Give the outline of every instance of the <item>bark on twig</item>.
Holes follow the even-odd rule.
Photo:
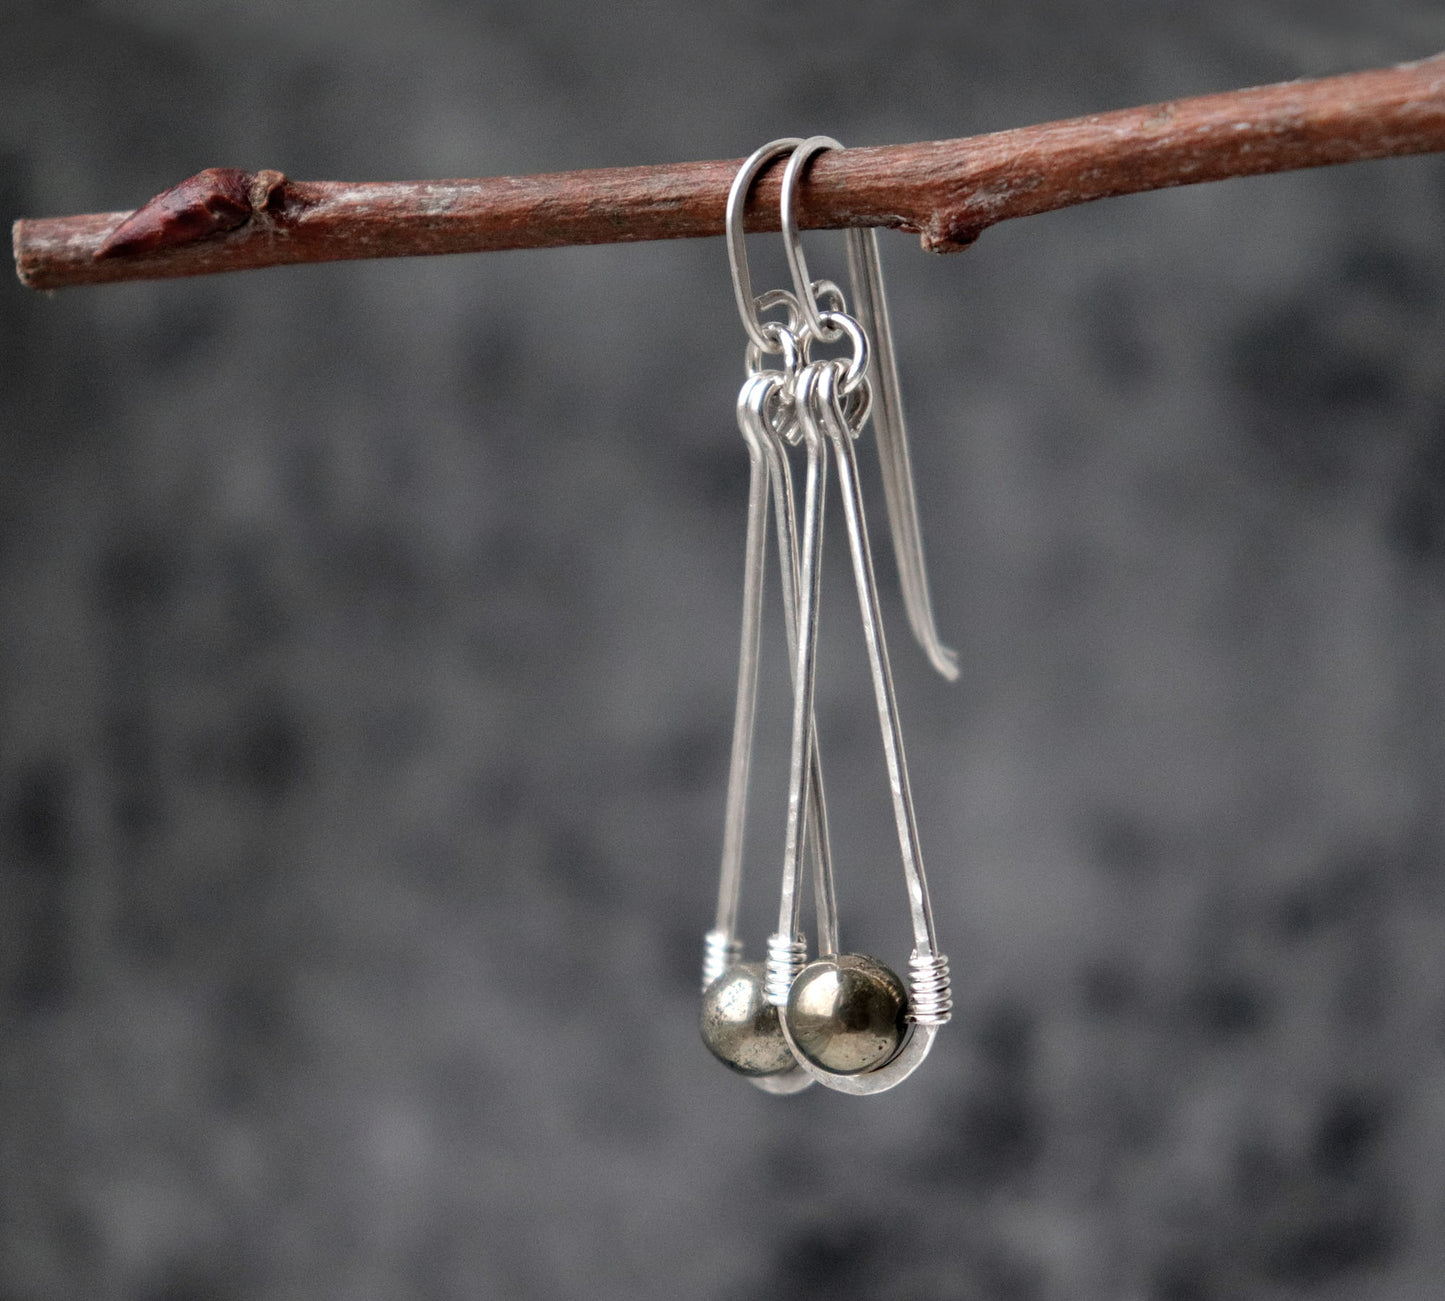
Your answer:
[[[880,226],[918,232],[926,249],[942,252],[965,247],[996,222],[1113,196],[1200,182],[1368,159],[1445,150],[1445,54],[1412,64],[1164,103],[958,140],[831,151],[815,158],[800,196],[800,223],[809,228]],[[278,172],[212,168],[191,178],[136,211],[15,222],[14,251],[20,281],[34,289],[202,274],[295,263],[720,235],[727,191],[739,162],[734,160],[491,179],[361,184],[289,181]],[[761,178],[748,208],[748,229],[777,230],[781,166]]]

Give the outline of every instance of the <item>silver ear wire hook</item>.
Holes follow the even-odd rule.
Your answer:
[[[725,222],[727,246],[733,286],[739,314],[749,339],[753,346],[765,353],[775,353],[777,348],[767,335],[758,314],[759,306],[752,295],[751,278],[746,249],[743,211],[747,196],[756,177],[768,162],[801,145],[801,138],[791,137],[776,140],[762,146],[746,159],[735,176],[728,195]]]
[[[856,315],[875,348],[872,376],[877,398],[875,418],[877,445],[893,546],[905,607],[913,634],[936,670],[949,681],[958,679],[957,653],[943,644],[936,628],[927,578],[915,490],[899,387],[895,352],[882,277],[876,234],[872,228],[847,230],[849,275]],[[785,253],[807,330],[815,337],[828,338],[817,298],[828,282],[811,282],[802,250],[796,212],[798,182],[808,162],[817,152],[843,147],[832,137],[814,136],[797,144],[785,169],[781,205]],[[769,159],[782,149],[784,141],[765,147]]]

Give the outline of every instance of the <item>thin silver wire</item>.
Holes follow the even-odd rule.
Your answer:
[[[921,1017],[909,1013],[909,1022],[897,1053],[879,1068],[853,1076],[826,1071],[807,1059],[792,1036],[786,1014],[780,1015],[779,1026],[803,1074],[830,1089],[856,1096],[873,1095],[892,1089],[913,1074],[927,1057],[940,1026],[947,1018],[947,1008],[929,991],[930,1003]],[[809,449],[811,466],[819,461],[826,468],[826,445],[834,432],[830,423],[827,437],[820,430],[819,413],[841,422],[847,442],[867,418],[866,393],[849,423],[839,405],[837,380],[844,363],[836,361],[809,365],[794,384],[794,409],[801,437]],[[802,567],[798,580],[801,595],[798,679],[806,685],[812,676],[804,658],[816,659],[817,586],[821,537],[822,475],[811,476],[805,507]],[[789,943],[787,903],[785,898],[779,932],[769,940],[768,997],[777,1004],[786,1003],[789,984],[800,968],[797,942]],[[941,981],[946,999],[947,959],[919,956],[917,945],[909,970],[922,969],[926,977]],[[799,711],[795,709],[794,755],[797,751]],[[797,789],[798,765],[794,765],[792,791]],[[796,899],[796,857],[792,879]],[[826,405],[819,386],[827,386]]]
[[[823,323],[801,245],[796,214],[798,182],[803,169],[814,155],[828,149],[843,149],[841,143],[830,137],[818,135],[799,142],[789,158],[783,177],[781,205],[781,220],[784,237],[784,251],[808,332],[814,337],[828,341],[838,337]],[[857,284],[853,293],[857,297]]]
[[[754,433],[749,413],[755,406],[761,411],[786,380],[778,372],[761,372],[750,377],[740,390],[737,407],[737,421],[747,447],[750,465],[738,678],[719,879],[719,889],[713,943],[728,946],[718,951],[718,958],[704,965],[704,987],[721,972],[712,969],[727,958],[737,931],[751,759],[756,717],[761,620],[764,598],[770,477],[765,448]],[[735,962],[740,953],[730,955]]]
[[[797,665],[797,598],[800,562],[797,535],[796,497],[783,434],[768,423],[764,430],[764,443],[772,486],[781,582],[786,613],[785,626],[790,665]],[[813,848],[816,932],[819,957],[839,953],[836,899],[824,786],[818,746],[816,716],[809,714],[809,781],[807,840]]]
[[[910,962],[910,1008],[905,1036],[896,1054],[877,1069],[854,1075],[835,1074],[809,1061],[794,1039],[785,1014],[780,1019],[780,1028],[803,1072],[827,1088],[856,1096],[873,1095],[892,1089],[913,1074],[927,1057],[940,1027],[949,1017],[948,960],[936,951],[931,911],[917,838],[901,735],[880,614],[852,443],[868,414],[864,408],[848,416],[840,399],[842,361],[809,364],[794,385],[794,412],[800,432],[811,450],[820,443],[831,442],[835,449],[863,625],[878,706],[912,908],[915,946]],[[818,550],[804,545],[802,590],[816,585]],[[816,596],[810,608],[799,613],[812,623],[807,635],[816,638]],[[799,677],[804,680],[803,651],[800,645]]]
[[[796,653],[797,575],[796,508],[791,474],[784,447],[794,422],[790,405],[775,418],[770,408],[773,392],[739,402],[739,421],[749,445],[760,445],[767,459],[776,519],[785,630],[791,668]],[[819,953],[836,952],[836,907],[825,796],[815,717],[810,711],[808,722],[808,768],[806,779],[804,844],[812,863]],[[799,370],[801,357],[791,333],[778,322],[764,322],[764,333],[777,338],[785,370],[779,378],[788,389]],[[780,290],[764,296],[786,300],[791,320],[797,310],[790,294]],[[782,385],[777,395],[786,402],[791,398]]]
[[[751,716],[746,720],[747,734],[741,746],[750,757],[756,708],[760,616],[765,586],[767,505],[772,479],[771,468],[763,469],[760,461],[768,459],[766,435],[774,432],[772,409],[779,398],[785,396],[791,374],[796,370],[797,354],[790,337],[784,334],[782,351],[787,371],[751,374],[740,392],[737,410],[739,427],[750,453],[750,479],[747,572],[745,579],[744,654],[740,657],[739,718],[746,709]],[[748,774],[746,763],[741,773],[742,793],[737,823],[728,918],[728,950],[734,961],[741,960],[742,947],[735,937],[741,878],[742,843]],[[791,1069],[772,1075],[750,1078],[751,1084],[769,1094],[793,1095],[815,1082],[796,1065]],[[830,873],[825,844],[821,859],[815,845],[816,871]],[[735,732],[735,751],[740,740]],[[751,616],[753,628],[746,627]]]
[[[796,636],[793,677],[794,689],[786,830],[778,928],[769,947],[794,941],[800,932],[801,895],[798,888],[803,838],[809,727],[814,711],[816,648],[821,569],[819,558],[822,546],[827,465],[826,441],[814,423],[804,418],[798,422],[807,457],[803,516],[796,597]],[[817,366],[806,367],[794,382],[794,413],[804,414]],[[777,1002],[777,994],[787,995],[774,984],[769,995]]]
[[[959,670],[956,652],[944,645],[937,630],[927,578],[918,509],[897,370],[896,355],[884,288],[876,234],[871,228],[847,230],[848,265],[856,316],[873,344],[872,378],[877,391],[877,445],[892,541],[906,611],[913,634],[935,669],[949,681],[957,680]],[[796,213],[798,185],[807,163],[816,153],[843,146],[830,136],[813,136],[797,144],[784,171],[781,204],[784,249],[802,316],[809,335],[826,341],[838,337],[825,324],[818,297],[825,282],[811,281],[802,248]]]
[[[860,422],[851,425],[841,405],[840,363],[818,363],[802,372],[812,377],[805,389],[800,383],[796,403],[800,428],[808,435],[821,428],[833,446],[842,498],[862,624],[874,690],[907,889],[916,951],[926,957],[937,953],[935,929],[919,841],[894,687],[892,679],[857,469],[853,439]],[[811,635],[816,636],[816,615]]]
[[[906,611],[912,633],[936,671],[948,681],[958,680],[959,668],[957,653],[942,643],[933,612],[892,330],[883,283],[876,230],[849,230],[847,254],[856,314],[873,343],[873,373],[876,441],[891,537]]]
[[[903,1041],[897,1053],[880,1067],[858,1074],[837,1074],[818,1067],[804,1056],[783,1016],[779,1018],[782,1032],[802,1072],[816,1082],[831,1090],[855,1096],[875,1095],[892,1089],[913,1074],[928,1056],[939,1028],[939,1022],[911,1022],[907,1025]]]
[[[830,341],[847,339],[853,351],[841,376],[841,390],[845,398],[851,398],[861,390],[868,373],[872,350],[865,332],[859,321],[845,311],[823,310],[819,316]],[[810,350],[813,342],[822,336],[808,335],[802,340],[802,354],[805,361],[811,362]],[[871,405],[871,385],[868,399]]]
[[[788,420],[776,421],[770,411],[797,369],[798,354],[790,334],[778,323],[766,322],[767,333],[777,334],[786,370],[752,373],[739,391],[737,421],[749,452],[750,472],[738,681],[715,927],[706,937],[702,979],[704,989],[743,955],[737,936],[751,759],[755,729],[759,672],[761,618],[765,594],[767,503],[770,495],[774,501],[790,669],[795,658],[797,569],[796,514],[791,474],[784,448]],[[823,780],[814,720],[810,715],[806,841],[813,868],[819,953],[837,952],[836,905]],[[786,291],[775,291],[790,300]]]

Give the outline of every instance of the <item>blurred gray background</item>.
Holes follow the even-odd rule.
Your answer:
[[[700,938],[711,923],[736,663],[746,461],[731,415],[743,351],[720,240],[354,264],[41,295],[0,288],[0,1288],[3,1301],[240,1301],[244,1298],[1134,1299],[1436,1297],[1445,1267],[1445,822],[1445,160],[1424,157],[1122,199],[1000,227],[953,259],[883,236],[938,619],[965,667],[951,688],[908,642],[886,549],[884,598],[941,940],[953,958],[958,1012],[923,1071],[883,1097],[766,1097],[712,1062],[695,1033]],[[302,180],[474,176],[739,156],[775,135],[825,131],[860,146],[963,135],[1157,100],[1407,60],[1445,49],[1445,12],[1426,0],[955,4],[435,4],[9,0],[0,45],[0,216],[126,209],[204,166],[276,167]],[[842,536],[834,523],[825,574],[819,705],[847,946],[906,960],[906,910]],[[781,841],[787,696],[773,606],[753,808],[747,926],[756,953],[769,927]],[[841,236],[809,237],[814,273],[842,276]],[[756,239],[755,276],[782,282],[777,243]]]

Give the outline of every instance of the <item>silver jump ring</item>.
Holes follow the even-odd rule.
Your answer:
[[[830,137],[818,135],[808,138],[794,148],[784,173],[781,202],[781,221],[784,238],[784,249],[794,286],[809,332],[826,339],[830,337],[815,295],[820,289],[810,279],[802,249],[797,221],[796,204],[798,182],[805,166],[815,154],[830,149],[843,149],[841,143]]]
[[[755,310],[759,317],[760,326],[766,333],[766,328],[769,323],[761,320],[762,314],[782,306],[786,312],[786,328],[795,336],[800,333],[803,321],[802,310],[795,296],[787,289],[775,288],[757,296],[754,300]]]
[[[762,321],[761,334],[773,345],[766,348],[767,352],[781,357],[781,372],[790,379],[798,374],[803,363],[797,339],[792,329],[778,321]],[[769,369],[763,365],[764,350],[750,339],[745,350],[745,371],[750,375]]]
[[[726,209],[726,237],[735,297],[741,320],[751,342],[763,352],[772,353],[778,351],[770,343],[764,331],[752,293],[750,270],[747,259],[743,214],[747,196],[756,177],[771,160],[804,144],[801,138],[789,137],[776,140],[762,146],[746,159],[735,176],[729,192]]]
[[[865,376],[864,381],[850,394],[842,395],[841,408],[851,436],[856,440],[871,414],[873,402],[873,385]],[[834,363],[835,371],[843,372],[843,364],[840,359]]]
[[[812,332],[803,341],[804,361],[811,361],[810,350],[815,339],[827,342],[844,337],[852,344],[852,355],[841,381],[841,392],[844,398],[852,396],[864,382],[870,359],[868,339],[858,321],[846,312],[826,310],[818,313],[820,329]]]
[[[812,282],[811,286],[813,298],[820,308],[820,316],[824,310],[848,311],[848,305],[842,289],[834,282],[826,279],[820,279]]]

